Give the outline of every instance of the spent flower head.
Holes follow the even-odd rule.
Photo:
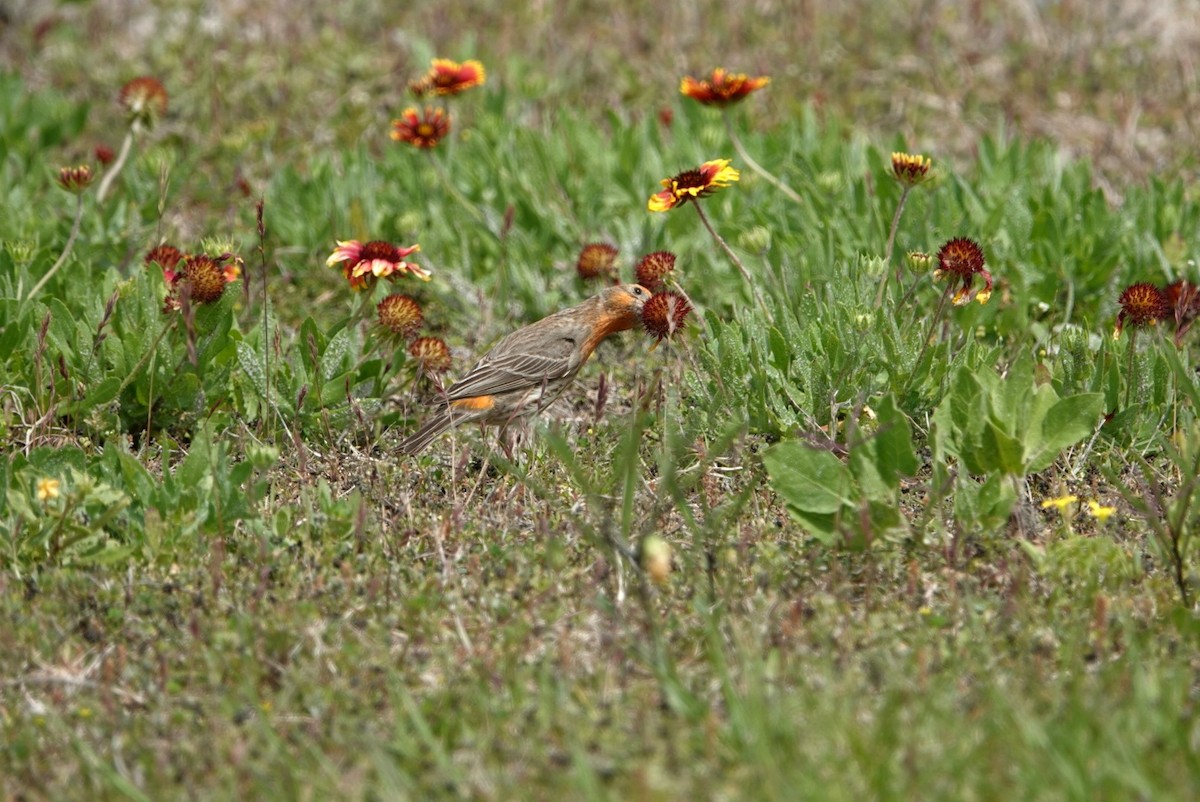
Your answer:
[[[116,156],[115,152],[112,147],[104,143],[100,143],[95,146],[93,150],[94,156],[101,166],[106,167],[114,161]]]
[[[721,67],[713,69],[708,78],[698,79],[688,76],[681,79],[680,93],[705,105],[726,106],[740,101],[750,94],[770,83],[770,78],[765,76],[751,77],[743,73],[731,73]]]
[[[664,212],[686,203],[711,194],[717,190],[739,180],[740,174],[735,168],[731,167],[729,159],[719,159],[706,162],[698,168],[690,169],[662,181],[663,190],[651,196],[648,202],[648,210],[652,212]]]
[[[220,299],[228,283],[223,266],[213,257],[203,254],[189,256],[183,260],[180,276],[191,285],[191,299],[200,304],[211,304]]]
[[[169,270],[173,271],[186,255],[177,248],[167,243],[162,243],[149,250],[144,258],[144,265],[157,264],[165,271]]]
[[[931,177],[930,170],[932,162],[930,158],[917,154],[911,154],[900,152],[892,152],[891,160],[893,175],[897,181],[907,186],[916,186],[926,181]]]
[[[1185,280],[1180,279],[1167,286],[1163,291],[1174,319],[1175,325],[1175,342],[1178,347],[1181,343],[1183,337],[1200,315],[1200,288]]]
[[[423,322],[423,313],[418,303],[409,296],[401,294],[392,294],[385,297],[377,306],[378,323],[386,330],[391,333],[407,339],[415,336]]]
[[[971,301],[973,290],[973,278],[977,274],[984,278],[985,286],[974,297],[981,304],[986,303],[992,294],[993,282],[992,275],[984,268],[985,260],[983,252],[977,243],[970,239],[961,237],[949,240],[939,250],[936,257],[938,265],[934,272],[934,280],[941,280],[948,277],[952,282],[956,278],[961,279],[961,285],[952,300],[955,305],[962,305]],[[952,288],[952,283],[946,292]]]
[[[426,94],[447,95],[456,95],[466,90],[483,84],[486,80],[486,72],[482,63],[476,60],[470,60],[460,63],[449,59],[434,58],[430,70],[423,76],[410,84],[410,91],[419,97]]]
[[[419,337],[409,345],[409,353],[417,363],[420,369],[426,374],[438,374],[446,372],[451,366],[452,360],[449,348],[443,339],[433,337]]]
[[[1113,335],[1114,339],[1119,338],[1126,325],[1136,328],[1151,326],[1171,315],[1172,309],[1166,294],[1153,284],[1146,282],[1138,282],[1127,287],[1119,297],[1120,310]]]
[[[126,111],[130,119],[131,123],[149,128],[160,118],[165,115],[168,107],[168,94],[161,82],[150,76],[140,76],[129,81],[121,88],[118,98],[120,104]]]
[[[663,291],[655,294],[645,302],[641,315],[644,329],[659,341],[672,337],[681,329],[692,308],[687,299],[680,293],[673,291]]]
[[[94,176],[92,169],[88,164],[69,167],[62,167],[59,171],[57,181],[60,187],[71,194],[80,195],[92,183]]]
[[[372,288],[379,278],[395,279],[407,273],[427,282],[431,274],[414,262],[407,261],[407,257],[419,250],[419,245],[400,247],[385,241],[370,241],[364,244],[357,240],[337,241],[337,247],[327,260],[327,266],[334,267],[340,263],[344,276],[354,291]]]
[[[426,106],[422,113],[414,107],[409,107],[402,112],[400,118],[392,121],[392,129],[389,135],[394,141],[405,142],[419,149],[431,149],[450,133],[450,117],[443,108]]]
[[[618,248],[612,244],[601,242],[592,242],[583,246],[577,258],[576,267],[579,277],[584,280],[605,279],[616,279],[617,275],[616,259],[618,254]]]
[[[665,277],[674,270],[677,255],[668,251],[657,251],[646,255],[639,261],[635,269],[636,282],[652,292],[656,292],[663,288]]]

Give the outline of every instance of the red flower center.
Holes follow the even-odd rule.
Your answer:
[[[1148,283],[1137,283],[1127,288],[1122,294],[1119,300],[1123,315],[1129,324],[1136,326],[1146,325],[1158,319],[1167,317],[1170,311],[1168,299],[1163,292],[1153,285]]]
[[[709,179],[702,170],[695,168],[683,172],[678,175],[672,180],[678,189],[706,188],[710,183]]]
[[[979,246],[971,240],[963,238],[949,240],[938,253],[938,269],[964,277],[982,271],[984,263],[984,256]]]
[[[391,262],[395,262],[400,261],[398,257],[396,247],[390,243],[385,241],[371,241],[362,247],[360,261],[369,261],[379,259]]]

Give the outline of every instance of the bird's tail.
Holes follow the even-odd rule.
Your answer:
[[[403,455],[416,455],[425,448],[436,438],[462,419],[453,417],[448,409],[442,408],[437,411],[413,434],[400,443],[399,450]]]

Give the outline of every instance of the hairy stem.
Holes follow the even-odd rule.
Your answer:
[[[905,185],[903,189],[892,220],[886,245],[884,261],[885,265],[884,274],[878,288],[874,306],[877,308],[881,307],[890,275],[891,264],[895,239],[902,213],[911,189],[911,185]],[[897,282],[901,281],[901,269],[897,265]]]
[[[82,195],[78,195],[75,216],[68,240],[63,250],[57,260],[30,291],[26,298],[27,302],[37,294],[63,265],[71,252],[77,239],[80,230],[83,211],[83,200]]]
[[[131,126],[124,139],[118,156],[116,160],[105,174],[98,188],[97,195],[97,202],[102,204],[113,182],[124,166],[131,151],[134,137],[134,130]]]
[[[728,110],[722,110],[722,118],[729,138],[740,159],[748,165],[751,170],[769,182],[796,203],[803,203],[802,199],[791,187],[769,172],[754,160],[745,149],[730,120]]]
[[[692,202],[704,226],[737,268],[750,289],[756,301],[767,320],[773,322],[773,317],[751,275],[741,260],[712,226],[702,208],[699,202]]]

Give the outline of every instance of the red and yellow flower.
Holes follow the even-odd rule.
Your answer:
[[[422,113],[412,106],[403,111],[400,118],[392,121],[391,139],[400,142],[406,142],[415,147],[430,150],[449,134],[451,125],[449,116],[444,109],[426,106]]]
[[[907,186],[916,186],[927,181],[930,177],[931,159],[919,154],[911,154],[899,152],[892,152],[891,157],[893,175],[897,181]]]
[[[978,274],[985,280],[985,287],[973,296],[981,304],[987,303],[992,293],[993,283],[992,275],[984,268],[985,261],[983,251],[977,243],[967,238],[955,238],[945,243],[938,252],[936,256],[938,266],[933,275],[935,280],[960,278],[962,283],[952,300],[955,305],[967,304],[972,298],[974,276]]]
[[[423,76],[410,84],[410,90],[419,97],[426,94],[447,95],[456,95],[468,89],[484,84],[486,80],[486,72],[482,63],[476,60],[470,60],[460,63],[449,59],[434,58],[429,71]]]
[[[710,194],[739,180],[740,174],[735,168],[731,167],[729,159],[718,159],[706,162],[698,168],[687,170],[675,176],[662,180],[663,190],[651,196],[648,202],[648,209],[652,212],[663,212]]]
[[[407,261],[407,257],[419,250],[419,245],[400,247],[385,241],[371,241],[364,244],[356,240],[338,241],[337,247],[327,260],[327,266],[332,267],[340,263],[344,275],[354,291],[370,288],[380,278],[394,279],[407,273],[427,282],[431,274],[414,262]]]
[[[92,183],[94,176],[91,166],[85,165],[59,168],[58,183],[61,188],[72,194],[79,195]]]
[[[765,76],[751,77],[743,73],[731,73],[720,67],[714,69],[709,78],[699,79],[688,76],[681,79],[680,93],[705,105],[726,106],[740,101],[753,92],[769,84],[770,78]]]

